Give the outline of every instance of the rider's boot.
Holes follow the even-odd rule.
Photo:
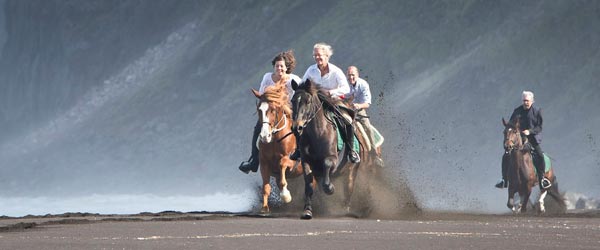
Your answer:
[[[545,175],[545,162],[543,156],[544,155],[538,154],[536,151],[536,155],[537,161],[535,165],[538,179],[540,187],[540,189],[545,189],[549,188],[553,185],[552,184],[549,179],[545,178],[544,173]]]
[[[256,158],[253,156],[251,156],[248,161],[245,161],[240,164],[239,169],[241,171],[247,174],[251,171],[253,172],[257,172],[259,164],[258,158]]]
[[[348,149],[348,154],[349,158],[352,163],[358,163],[360,162],[360,158],[359,154],[355,151],[353,146],[354,144],[354,129],[352,125],[347,123],[346,128],[346,142]]]
[[[252,142],[251,157],[246,161],[242,162],[238,168],[239,168],[239,170],[247,174],[251,171],[253,172],[257,172],[259,164],[259,151],[256,145],[256,141],[257,141],[260,130],[260,129],[258,122],[254,129],[253,133]]]
[[[507,174],[508,155],[506,154],[504,154],[502,158],[502,179],[494,186],[497,188],[506,188],[508,187]]]

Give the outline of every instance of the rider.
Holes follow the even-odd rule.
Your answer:
[[[333,52],[331,46],[325,43],[316,43],[313,48],[313,57],[316,63],[308,68],[303,77],[303,80],[309,79],[312,82],[324,89],[329,91],[329,94],[335,99],[340,99],[350,92],[349,85],[344,73],[342,70],[333,64],[329,63],[329,59]],[[342,118],[346,126],[345,137],[343,137],[347,146],[349,158],[351,162],[356,163],[360,162],[360,158],[357,152],[353,150],[354,136],[354,130],[352,122]],[[297,145],[295,152],[289,158],[296,161],[300,156],[300,147]],[[300,143],[300,139],[296,141],[298,145]]]
[[[516,108],[511,116],[510,121],[516,121],[513,119],[518,119],[519,121],[520,128],[522,128],[522,134],[527,137],[528,140],[534,150],[532,153],[537,172],[537,176],[540,184],[540,188],[549,188],[552,184],[548,179],[544,177],[545,169],[545,162],[542,149],[540,145],[541,143],[541,137],[543,118],[542,119],[541,108],[533,107],[534,101],[534,94],[530,91],[523,91],[522,96],[523,104]],[[507,187],[507,168],[505,162],[504,163],[506,157],[503,157],[502,170],[502,180],[496,184],[497,188]]]
[[[293,95],[293,90],[291,86],[291,80],[298,82],[302,81],[298,76],[292,73],[295,67],[296,63],[293,51],[289,50],[277,54],[272,61],[273,72],[266,73],[263,78],[258,92],[262,95],[267,87],[275,84],[283,78],[287,78],[286,83],[290,99]],[[261,127],[261,123],[257,120],[253,133],[251,144],[251,156],[248,161],[245,161],[240,164],[239,170],[247,174],[251,171],[255,172],[258,170],[259,162],[259,151],[256,144]]]
[[[356,115],[359,122],[361,122],[369,139],[373,145],[371,150],[374,152],[376,151],[374,146],[375,140],[368,115],[366,111],[370,106],[371,102],[371,94],[368,82],[360,77],[358,69],[356,66],[349,66],[347,70],[347,74],[350,85],[350,92],[346,96],[347,99],[353,96],[353,108],[357,111]],[[376,162],[377,160],[382,167],[382,160],[376,152]]]

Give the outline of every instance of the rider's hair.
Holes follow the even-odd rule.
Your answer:
[[[523,98],[530,97],[532,101],[534,100],[534,96],[533,92],[529,91],[524,91],[523,90],[522,95]]]
[[[333,54],[333,50],[331,46],[330,45],[323,42],[319,42],[321,43],[316,43],[313,48],[313,49],[317,49],[325,51],[325,52],[328,56],[332,56]]]
[[[277,61],[284,61],[287,69],[286,72],[287,74],[291,74],[295,68],[296,64],[295,56],[294,55],[293,50],[286,50],[288,51],[278,53],[272,61],[272,65],[274,66]]]

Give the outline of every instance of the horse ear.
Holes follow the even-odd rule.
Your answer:
[[[260,93],[256,90],[255,89],[251,89],[251,90],[255,97],[256,96],[258,98],[262,97],[261,96]]]
[[[310,79],[306,79],[306,81],[302,84],[305,84],[307,86],[311,86],[312,85],[312,81],[311,83]]]
[[[293,90],[296,91],[299,85],[298,84],[293,78],[291,81],[291,85]]]
[[[502,123],[504,126],[505,127],[509,126],[508,125],[503,116],[502,118]]]

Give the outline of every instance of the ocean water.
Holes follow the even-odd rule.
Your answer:
[[[135,214],[143,212],[148,212],[155,213],[165,211],[179,211],[184,212],[199,211],[216,212],[220,211],[237,212],[247,211],[252,207],[252,202],[250,197],[254,197],[250,191],[235,194],[227,193],[217,193],[204,196],[187,196],[183,195],[165,196],[159,196],[152,194],[131,195],[123,194],[114,195],[96,194],[87,196],[71,197],[0,197],[0,214],[12,217],[17,217],[31,215],[61,214],[71,212],[110,214]]]

